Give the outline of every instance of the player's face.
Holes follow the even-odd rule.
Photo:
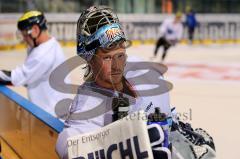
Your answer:
[[[34,45],[33,38],[37,38],[38,35],[40,31],[39,27],[36,25],[34,25],[31,29],[27,30],[25,30],[21,31],[21,34],[24,42],[26,42],[28,46],[33,47],[34,47]]]
[[[175,19],[175,23],[180,23],[181,21],[181,16],[176,16]]]
[[[126,62],[126,50],[123,46],[123,43],[120,44],[115,46],[110,49],[101,49],[101,48],[97,50],[96,57],[95,55],[92,61],[91,59],[91,65],[95,79],[96,80],[99,82],[101,82],[113,86],[122,82],[123,72],[124,74],[124,69]]]
[[[33,47],[33,43],[32,39],[30,35],[31,35],[31,30],[23,30],[22,32],[21,30],[22,39],[28,46]]]

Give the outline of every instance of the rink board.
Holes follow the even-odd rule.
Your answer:
[[[55,146],[58,134],[63,128],[63,123],[49,114],[27,100],[7,87],[3,86],[0,86],[0,133],[2,150],[1,155],[7,158],[13,158],[13,154],[20,158],[25,159],[53,159],[58,158],[55,150]]]

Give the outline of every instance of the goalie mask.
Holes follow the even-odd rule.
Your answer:
[[[114,13],[113,13],[112,9],[104,7],[97,7],[93,6],[88,9],[82,13],[78,21],[77,26],[77,54],[81,57],[87,61],[90,61],[95,53],[96,53],[97,48],[107,48],[113,44],[119,41],[125,40],[125,36],[120,24],[119,25],[119,20],[116,14]]]

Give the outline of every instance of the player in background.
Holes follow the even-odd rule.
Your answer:
[[[163,22],[160,27],[160,34],[161,34],[159,39],[158,40],[156,44],[154,53],[154,57],[156,57],[158,52],[159,47],[163,47],[163,51],[161,59],[162,61],[163,62],[167,54],[167,52],[170,47],[175,45],[181,40],[183,32],[183,26],[181,20],[182,15],[179,11],[175,16],[174,18],[168,18],[165,20]]]
[[[185,24],[187,26],[188,32],[188,36],[189,44],[192,44],[193,43],[195,28],[197,27],[198,23],[196,18],[195,13],[190,7],[187,7],[186,19]]]
[[[59,65],[65,61],[65,59],[62,48],[55,38],[50,36],[48,32],[47,26],[46,19],[42,12],[36,11],[28,11],[21,16],[17,22],[18,32],[23,39],[22,40],[26,43],[28,47],[27,52],[27,56],[23,64],[10,71],[4,70],[0,71],[0,84],[18,86],[24,86],[27,88],[29,100],[42,108],[46,111],[55,116],[54,108],[57,102],[66,97],[66,95],[56,91],[50,87],[49,82],[49,77],[52,71]]]

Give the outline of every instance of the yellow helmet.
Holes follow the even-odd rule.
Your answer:
[[[181,18],[182,16],[182,12],[178,11],[175,15],[177,17]]]
[[[34,24],[38,25],[41,30],[46,30],[47,28],[46,24],[46,20],[42,12],[38,11],[29,11],[25,13],[19,18],[19,19],[17,23],[17,26],[19,30],[25,30],[30,29]]]
[[[187,6],[186,8],[186,12],[190,12],[192,10],[191,6]]]

